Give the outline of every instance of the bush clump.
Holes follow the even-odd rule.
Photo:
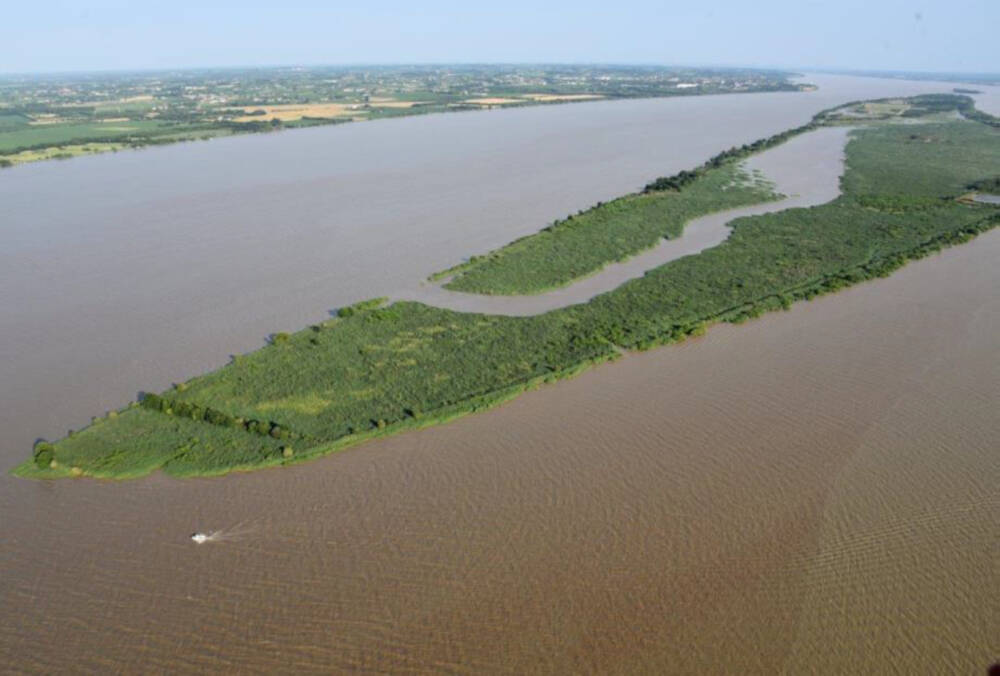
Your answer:
[[[388,299],[384,297],[380,297],[361,301],[349,306],[342,307],[337,310],[337,316],[341,318],[346,318],[365,311],[374,309],[385,303]]]
[[[213,408],[190,402],[177,400],[173,401],[165,397],[151,393],[144,393],[140,401],[140,406],[154,411],[205,422],[217,426],[241,428],[248,432],[271,437],[275,439],[287,439],[298,437],[291,430],[276,423],[265,420],[244,420]]]
[[[54,459],[55,449],[51,443],[40,441],[35,446],[33,456],[35,465],[40,469],[44,469],[49,468]]]

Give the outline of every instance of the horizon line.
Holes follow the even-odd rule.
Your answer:
[[[386,62],[369,61],[347,62],[315,62],[259,64],[189,66],[166,66],[127,68],[106,68],[51,70],[0,71],[1,77],[115,75],[187,72],[338,68],[345,69],[355,68],[452,67],[522,67],[526,66],[631,67],[668,69],[673,68],[689,68],[711,70],[777,71],[792,74],[808,72],[834,74],[879,75],[957,76],[1000,79],[1000,71],[919,70],[888,68],[852,68],[809,66],[676,63],[630,61],[440,61]]]

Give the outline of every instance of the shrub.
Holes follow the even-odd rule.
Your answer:
[[[247,430],[262,435],[268,435],[270,431],[270,422],[251,420],[246,423]]]
[[[228,415],[209,407],[205,409],[204,420],[207,422],[214,425],[225,426],[233,424],[233,419]]]
[[[55,449],[50,443],[42,441],[36,444],[34,448],[34,463],[38,468],[43,469],[50,467],[51,463],[53,462]]]
[[[152,410],[163,411],[169,406],[168,402],[159,396],[153,393],[142,393],[140,401],[141,406]]]
[[[337,310],[337,317],[344,318],[352,316],[356,313],[376,308],[386,302],[387,298],[383,297],[379,297],[362,301],[349,306],[342,307]]]

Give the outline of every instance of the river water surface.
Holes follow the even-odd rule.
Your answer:
[[[979,672],[1000,653],[995,609],[1000,368],[1000,233],[993,232],[879,280],[738,327],[716,326],[702,339],[626,358],[458,423],[371,443],[306,465],[210,480],[36,482],[0,477],[0,652],[5,666],[36,672],[134,670],[549,672],[762,671]],[[815,76],[819,92],[596,103],[405,119],[221,140],[0,171],[0,458],[7,469],[26,457],[34,437],[55,437],[135,395],[221,364],[229,353],[256,348],[270,331],[300,328],[336,306],[410,286],[428,274],[538,229],[551,220],[702,161],[719,150],[803,123],[817,110],[852,99],[950,89],[933,83]],[[196,546],[188,537],[193,530],[222,531],[219,541]]]

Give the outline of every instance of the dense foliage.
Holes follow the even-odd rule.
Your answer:
[[[954,196],[966,191],[968,183],[997,174],[1000,149],[997,142],[1000,133],[974,123],[926,123],[918,125],[893,125],[856,131],[849,148],[850,170],[844,175],[843,186],[845,192],[856,195],[905,195],[931,197]]]
[[[966,187],[971,190],[993,194],[1000,195],[1000,176],[996,176],[989,178],[969,183]]]

